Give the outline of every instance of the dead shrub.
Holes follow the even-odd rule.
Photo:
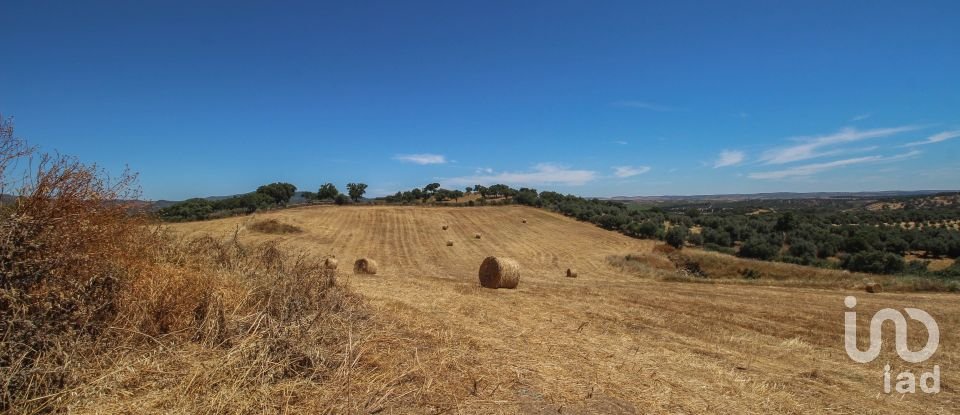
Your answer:
[[[135,175],[126,172],[112,179],[95,166],[84,165],[70,157],[41,155],[35,159],[36,167],[17,183],[18,192],[16,201],[2,212],[0,219],[0,333],[3,337],[0,349],[0,409],[7,409],[63,387],[69,381],[68,370],[64,365],[73,343],[100,336],[120,312],[120,293],[133,275],[143,270],[141,259],[153,242],[143,230],[144,218],[130,200],[136,200]],[[6,167],[32,153],[23,141],[12,137],[12,124],[0,118],[0,181],[7,185]]]
[[[275,219],[269,219],[267,220],[259,221],[249,225],[249,229],[258,232],[268,234],[289,234],[302,233],[303,229],[294,225],[283,223]]]

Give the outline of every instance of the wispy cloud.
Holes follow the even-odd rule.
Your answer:
[[[647,110],[663,112],[678,111],[679,109],[675,107],[661,104],[644,101],[638,101],[629,100],[625,101],[618,101],[614,103],[615,106],[624,107],[643,109]]]
[[[955,130],[951,131],[947,131],[943,132],[933,135],[922,141],[907,143],[903,147],[924,145],[937,143],[949,140],[955,138],[960,137],[960,130]]]
[[[626,141],[622,140],[616,140],[612,142],[612,143],[620,145],[626,145],[630,144]]]
[[[635,176],[649,172],[652,168],[648,166],[639,166],[635,167],[629,166],[617,166],[613,168],[614,172],[614,176],[621,178],[626,178]]]
[[[801,142],[798,144],[766,151],[760,159],[767,164],[782,164],[822,157],[842,154],[848,151],[844,149],[825,150],[825,148],[842,144],[868,139],[886,137],[918,129],[916,126],[904,126],[902,127],[861,130],[854,128],[845,128],[833,134],[809,137],[797,137],[792,140]]]
[[[439,164],[443,164],[447,163],[446,157],[443,155],[425,153],[421,154],[401,154],[393,157],[395,160],[422,165]]]
[[[865,114],[860,114],[855,116],[850,119],[851,122],[855,122],[865,120],[871,117],[873,115],[869,113],[863,113]]]
[[[724,150],[720,152],[718,158],[714,164],[714,168],[733,166],[737,165],[741,163],[746,159],[746,155],[743,151],[733,150]]]
[[[919,155],[920,151],[914,150],[909,152],[892,156],[883,156],[877,155],[854,158],[844,159],[828,162],[803,165],[781,170],[751,173],[747,176],[752,179],[766,179],[770,180],[809,176],[830,170],[847,166],[867,163],[886,162],[901,160]]]
[[[501,183],[509,185],[562,185],[579,186],[595,180],[597,176],[595,171],[570,169],[565,167],[549,163],[542,163],[534,166],[532,170],[520,172],[496,172],[489,170],[477,171],[474,175],[440,179],[441,183],[445,185],[456,186],[479,184],[484,185]]]

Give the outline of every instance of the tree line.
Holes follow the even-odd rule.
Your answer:
[[[260,186],[252,192],[220,199],[192,198],[161,209],[157,213],[159,218],[166,221],[194,221],[249,214],[258,211],[278,208],[288,206],[293,198],[297,193],[297,187],[293,184],[282,182],[278,182]],[[343,195],[333,183],[326,183],[320,186],[317,192],[304,191],[300,193],[305,202],[309,203],[326,202],[341,205],[358,202],[362,200],[367,188],[367,184],[350,182],[346,185],[347,193]]]

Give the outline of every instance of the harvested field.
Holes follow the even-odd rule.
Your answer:
[[[341,258],[376,257],[382,278],[342,275],[347,284],[370,302],[374,313],[395,319],[407,336],[423,336],[415,354],[429,360],[424,367],[449,364],[446,370],[426,369],[408,374],[422,384],[420,399],[406,399],[386,412],[513,413],[953,413],[960,405],[960,296],[942,293],[865,293],[863,275],[805,268],[759,269],[748,283],[724,283],[724,279],[739,280],[746,263],[720,264],[728,256],[685,250],[710,276],[672,281],[677,275],[665,253],[653,252],[654,242],[634,239],[541,210],[519,207],[445,208],[391,207],[311,207],[273,212],[257,216],[299,225],[304,233],[274,236],[242,231],[245,242],[277,241],[281,247]],[[908,365],[897,357],[889,329],[880,358],[866,365],[853,362],[843,350],[845,296],[857,296],[862,348],[866,346],[867,319],[880,308],[918,307],[931,313],[941,328],[940,349],[929,362]],[[882,377],[885,362],[897,372],[929,370],[937,363],[943,373],[941,394],[883,394]],[[521,284],[514,290],[484,290],[477,282],[477,269],[487,255],[514,258],[524,270]],[[184,235],[230,236],[247,217],[170,225]],[[926,341],[926,332],[911,320],[909,343],[915,351]],[[643,259],[612,266],[609,259],[634,253]],[[580,278],[560,278],[569,267],[578,270]],[[517,226],[517,217],[527,218],[538,226]],[[451,225],[447,232],[436,232],[437,221]],[[431,388],[445,391],[431,401]],[[471,242],[444,246],[449,239]],[[780,274],[803,270],[791,279]]]

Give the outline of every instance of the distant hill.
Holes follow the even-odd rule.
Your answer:
[[[813,192],[805,193],[787,192],[744,194],[687,195],[637,196],[618,196],[606,199],[609,200],[644,203],[683,202],[728,201],[769,200],[812,199],[868,199],[925,196],[946,193],[955,193],[957,190],[918,190],[914,191],[887,191],[865,192]]]

